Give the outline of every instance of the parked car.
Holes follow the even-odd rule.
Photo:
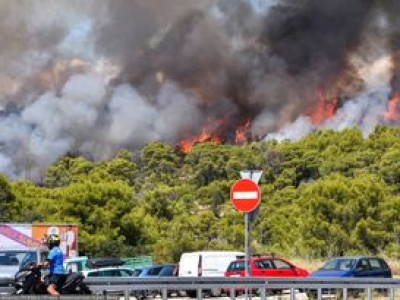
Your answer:
[[[306,277],[310,274],[308,270],[299,267],[285,259],[274,255],[257,255],[251,257],[251,263],[249,269],[251,277]],[[225,273],[225,277],[245,277],[245,259],[241,258],[233,261],[230,263]]]
[[[47,248],[24,248],[15,247],[11,248],[0,248],[0,278],[14,279],[14,276],[21,266],[30,263],[42,263],[46,259],[49,252]]]
[[[84,276],[87,277],[130,277],[134,276],[134,270],[133,270],[129,268],[116,266],[112,266],[110,267],[105,267],[93,269],[89,269],[81,271]]]
[[[174,277],[178,276],[179,269],[179,265],[178,264],[170,263],[168,264],[166,264],[162,265],[162,268],[158,274],[158,276],[163,277]]]
[[[337,278],[346,277],[369,278],[392,278],[392,272],[388,264],[383,258],[372,256],[348,256],[346,257],[337,257],[328,261],[319,269],[309,275],[309,277],[316,278]],[[327,289],[323,289],[322,294],[340,294],[341,290]],[[316,297],[317,290],[307,290],[307,294],[311,297]],[[354,296],[359,294],[360,290],[352,289],[348,292]],[[379,290],[379,292],[388,293],[384,290]]]
[[[168,263],[166,264],[161,264],[143,267],[144,268],[134,270],[134,276],[141,278],[148,278],[163,277],[178,276],[178,264]],[[161,293],[161,291],[153,290],[144,290],[140,291],[137,291],[138,298],[143,299],[156,296]],[[172,291],[168,291],[168,298],[173,294],[181,294],[180,291]]]
[[[150,265],[152,266],[147,266],[142,268],[136,269],[137,273],[137,277],[143,278],[146,277],[157,277],[163,267],[163,265]]]
[[[371,277],[375,278],[379,277],[386,278],[392,278],[392,272],[389,266],[384,259],[379,257],[359,256],[352,256],[350,257],[337,257],[332,259],[328,261],[320,268],[316,271],[311,273],[308,277],[319,277],[317,278],[326,277]]]
[[[245,255],[243,252],[235,251],[213,251],[203,251],[183,253],[181,256],[179,263],[179,277],[223,277],[226,270],[231,261],[236,259]]]
[[[249,276],[252,277],[306,277],[309,275],[309,271],[303,268],[299,267],[287,260],[283,258],[272,255],[258,255],[252,256],[250,260],[251,262],[249,266]],[[245,277],[245,259],[243,256],[242,258],[232,261],[229,265],[225,273],[225,277]],[[266,290],[267,294],[279,294],[283,291],[279,290]],[[244,291],[244,289],[234,289],[235,294],[242,294]],[[222,291],[226,294],[230,294],[230,289],[225,289]],[[250,291],[253,293],[258,293],[261,291]]]
[[[207,251],[201,251],[182,253],[179,263],[179,277],[223,277],[226,270],[230,262],[246,254],[242,252],[236,251],[216,251],[211,250]],[[203,293],[213,296],[217,296],[222,293],[220,289],[204,290]],[[186,295],[192,298],[195,298],[197,294],[197,290],[185,290]]]

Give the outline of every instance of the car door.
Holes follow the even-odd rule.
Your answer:
[[[262,259],[258,260],[255,260],[252,267],[254,268],[251,271],[252,276],[257,277],[268,277],[275,276],[274,274],[276,270],[275,270],[272,262],[271,259]]]
[[[287,262],[277,258],[275,258],[272,260],[274,267],[274,275],[272,276],[281,277],[296,277],[297,275],[295,270],[292,265],[291,265]]]
[[[357,262],[354,273],[354,277],[371,277],[371,271],[369,263],[367,258],[362,258]]]
[[[380,278],[378,277],[385,278],[389,278],[391,277],[391,273],[389,269],[386,265],[387,264],[383,263],[381,259],[377,258],[369,258],[368,260],[370,268],[370,276],[368,277],[375,277]]]

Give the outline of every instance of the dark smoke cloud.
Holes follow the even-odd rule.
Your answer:
[[[298,6],[299,1],[286,1],[286,5],[273,7],[264,22],[263,31],[261,35],[261,41],[269,46],[271,53],[283,59],[286,63],[289,73],[293,75],[304,73],[315,72],[324,77],[335,75],[342,71],[347,66],[347,55],[359,45],[361,36],[373,5],[373,0],[356,0],[352,1],[340,0],[326,0],[322,1],[314,0],[306,1],[304,6]]]
[[[62,0],[14,1],[0,0],[0,61],[2,68],[0,75],[0,171],[12,177],[39,178],[45,168],[64,153],[77,153],[96,159],[110,158],[120,147],[137,148],[151,141],[174,143],[199,132],[210,123],[231,143],[234,129],[248,120],[252,120],[251,135],[259,138],[276,131],[279,137],[297,137],[315,127],[303,113],[315,104],[315,94],[318,89],[330,90],[328,98],[344,92],[347,101],[337,113],[340,118],[330,120],[329,126],[339,129],[345,126],[358,126],[367,132],[381,121],[380,113],[385,110],[388,94],[399,87],[399,18],[400,6],[396,0],[175,0],[106,0]]]

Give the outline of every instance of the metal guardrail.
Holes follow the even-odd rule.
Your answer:
[[[86,278],[85,281],[95,295],[103,295],[103,299],[110,299],[107,295],[111,296],[117,294],[123,295],[124,299],[129,299],[131,295],[135,295],[135,291],[159,291],[163,300],[167,299],[168,291],[196,291],[198,300],[202,299],[205,291],[211,290],[222,289],[227,290],[230,298],[235,299],[235,289],[239,290],[258,291],[261,300],[266,300],[269,291],[274,290],[289,290],[289,300],[295,300],[299,290],[314,292],[316,299],[320,300],[326,290],[338,290],[341,294],[340,299],[349,299],[349,293],[357,289],[363,293],[363,299],[372,300],[374,291],[378,289],[387,293],[387,299],[394,300],[399,297],[395,298],[396,292],[400,292],[400,279],[362,278],[245,278],[241,277],[219,278],[193,278],[187,277],[171,278],[124,278],[100,277],[98,278]],[[12,280],[0,280],[0,287],[11,289]],[[18,296],[14,299],[23,299]]]

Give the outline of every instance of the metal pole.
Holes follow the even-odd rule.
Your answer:
[[[246,278],[249,277],[249,250],[248,237],[249,233],[248,231],[249,217],[249,213],[247,212],[243,213],[245,214],[245,276]],[[247,300],[249,291],[247,287],[245,289],[245,299]]]
[[[245,212],[245,277],[249,277],[249,238],[249,230],[248,232],[249,226],[249,213],[247,212]]]
[[[251,264],[252,250],[251,246],[252,242],[252,223],[250,219],[250,213],[248,213],[248,229],[247,227],[248,235],[248,271],[248,276],[251,277]]]

